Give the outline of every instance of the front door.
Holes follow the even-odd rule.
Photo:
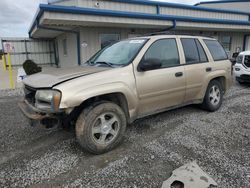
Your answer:
[[[159,111],[163,110],[165,108],[178,105],[184,101],[185,91],[185,78],[184,67],[180,63],[180,59],[179,52],[176,39],[166,38],[168,39],[161,39],[153,42],[144,55],[140,63],[153,61],[152,62],[156,61],[161,63],[161,66],[153,70],[139,71],[136,69],[135,71],[137,90],[140,105],[139,111],[139,115],[143,116],[149,114]]]

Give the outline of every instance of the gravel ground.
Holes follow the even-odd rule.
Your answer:
[[[41,127],[29,127],[28,122],[18,109],[16,104],[20,97],[15,94],[0,94],[0,187],[98,187],[102,188],[107,187],[161,187],[163,181],[170,177],[171,171],[188,162],[196,160],[200,167],[214,179],[221,188],[246,188],[250,186],[250,86],[240,86],[236,84],[225,97],[223,106],[218,112],[210,113],[201,110],[195,106],[190,106],[149,117],[138,121],[128,127],[127,133],[124,143],[116,149],[106,154],[95,156],[82,151],[77,143],[73,132],[57,131],[48,132]]]

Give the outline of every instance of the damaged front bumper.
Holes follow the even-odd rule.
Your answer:
[[[59,124],[62,114],[63,113],[56,114],[44,112],[38,109],[32,105],[26,100],[24,100],[20,102],[19,101],[18,105],[23,114],[29,119],[31,120],[31,125],[34,125],[34,122],[39,122],[49,128],[54,127],[54,126]]]

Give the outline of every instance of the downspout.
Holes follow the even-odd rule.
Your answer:
[[[51,28],[46,26],[42,26],[38,24],[37,23],[37,28],[44,29],[44,30],[59,31],[61,32],[72,33],[76,35],[77,43],[77,56],[78,64],[80,67],[81,63],[81,53],[80,55],[81,51],[80,38],[80,33],[79,31],[69,30],[61,29]]]
[[[54,38],[53,43],[54,57],[56,66],[58,67],[56,68],[59,68],[59,64],[56,52],[56,38]]]
[[[173,22],[173,25],[165,29],[160,31],[161,32],[169,31],[170,30],[175,29],[177,24],[176,25],[176,20],[171,21]]]
[[[175,29],[177,24],[176,25],[176,20],[173,20],[173,26],[172,26],[168,28],[167,27],[167,31],[174,29]]]
[[[142,36],[146,36],[145,35],[147,36],[150,35],[165,34],[166,34],[166,32],[172,29],[175,29],[176,27],[176,20],[171,20],[173,21],[173,25],[165,29],[151,33],[148,33]]]
[[[250,34],[245,34],[243,40],[243,51],[247,50],[246,49],[247,37],[250,37]]]

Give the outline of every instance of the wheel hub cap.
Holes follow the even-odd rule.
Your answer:
[[[209,99],[212,105],[218,105],[220,101],[221,95],[219,88],[215,85],[212,87],[211,88],[209,92]]]
[[[105,125],[101,126],[101,133],[104,134],[108,134],[110,132],[111,128],[109,125]]]
[[[113,141],[116,137],[118,134],[120,127],[120,121],[118,117],[115,113],[111,112],[106,112],[108,113],[104,113],[98,116],[93,124],[92,129],[92,137],[96,143],[97,142],[99,144],[106,145]]]

